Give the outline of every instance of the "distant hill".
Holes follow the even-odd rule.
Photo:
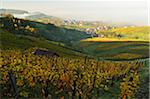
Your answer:
[[[0,14],[4,13],[7,14],[12,14],[14,17],[19,18],[23,18],[27,19],[36,20],[42,18],[55,18],[57,17],[47,15],[43,13],[39,12],[32,12],[32,13],[24,10],[20,10],[10,9],[0,9]]]
[[[102,26],[108,25],[107,23],[100,21],[87,21],[68,19],[61,19],[61,18],[49,15],[39,12],[30,12],[22,10],[9,9],[0,9],[1,10],[0,13],[0,14],[3,13],[11,14],[15,17],[17,18],[21,18],[30,20],[44,23],[51,23],[56,25],[57,26],[64,27],[70,29],[75,29],[81,31],[86,31],[86,29],[93,28],[91,29],[96,29],[97,27]]]
[[[8,9],[0,9],[0,14],[11,14],[15,17],[17,18],[21,18],[30,20],[40,22],[46,23],[50,23],[54,24],[58,26],[62,25],[63,21],[63,19],[53,16],[47,15],[43,13],[39,12],[30,12],[22,10]]]
[[[120,28],[112,29],[112,32],[114,32],[124,36],[130,38],[138,39],[149,40],[149,35],[150,27],[148,26],[140,26],[142,27],[137,26],[139,27],[134,27]]]
[[[32,12],[34,13],[30,13],[30,15],[26,17],[26,19],[30,19],[35,20],[41,18],[55,18],[52,16],[50,16],[40,12]]]
[[[147,40],[148,42],[149,38],[149,34],[150,28],[149,26],[134,26],[136,27],[131,27],[117,28],[109,30],[103,31],[98,31],[97,34],[99,35],[103,35],[103,37],[112,38],[121,38],[132,39],[143,40]]]
[[[31,20],[44,23],[49,23],[54,24],[58,26],[62,25],[63,21],[63,19],[56,17],[47,15],[43,13],[39,12],[33,12],[35,13],[30,13],[30,15],[26,16],[25,19]]]
[[[14,14],[24,14],[29,12],[27,11],[21,10],[9,9],[0,9],[0,15],[1,13]]]

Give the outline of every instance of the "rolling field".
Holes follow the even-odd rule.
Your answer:
[[[117,37],[121,38],[124,38],[132,40],[131,39],[142,41],[141,40],[145,41],[146,39],[148,42],[149,38],[150,28],[149,26],[137,26],[135,27],[131,27],[119,28],[115,28],[110,30],[98,31],[97,34],[102,34],[106,36],[104,37],[115,38],[119,38]]]
[[[88,42],[86,41],[93,42],[124,42],[137,41],[144,41],[142,42],[146,41],[145,42],[147,41],[148,43],[148,40],[136,39],[122,38],[105,38],[93,37],[95,38],[90,38],[82,40],[81,41],[85,42],[83,41]]]
[[[149,36],[150,28],[149,26],[142,26],[140,27],[134,27],[120,28],[112,29],[112,32],[118,33],[119,34],[124,35],[129,38],[136,39],[138,39],[149,40]]]
[[[134,33],[134,37],[125,38],[120,36],[120,38],[116,37],[112,38],[89,38],[92,36],[85,34],[82,32],[71,29],[61,28],[55,26],[51,24],[44,24],[31,21],[27,20],[23,20],[12,18],[5,18],[2,22],[0,30],[0,85],[0,96],[7,99],[11,98],[18,99],[51,99],[148,99],[149,95],[148,91],[149,75],[149,43],[148,39],[143,38],[145,35],[144,31],[140,40]],[[38,49],[43,50],[42,52],[36,50]],[[52,52],[56,53],[54,57]]]
[[[96,38],[92,39],[92,38],[90,39],[86,39],[81,41],[76,45],[79,45],[80,48],[84,50],[83,51],[87,53],[96,57],[102,58],[105,59],[122,60],[124,59],[126,60],[135,59],[144,58],[148,58],[149,56],[149,43],[146,41],[141,41],[143,40],[139,41],[134,39],[122,39],[112,38],[114,39],[106,38]]]

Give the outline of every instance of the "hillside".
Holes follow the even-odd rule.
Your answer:
[[[25,19],[26,19],[39,22],[46,23],[50,23],[55,25],[58,26],[62,25],[63,21],[63,19],[56,17],[44,14],[44,13],[39,12],[35,12],[33,13],[32,13],[25,17]]]
[[[61,56],[63,57],[66,56],[72,57],[79,56],[77,57],[83,56],[83,54],[75,51],[75,50],[70,49],[64,46],[59,44],[60,43],[50,41],[43,39],[30,36],[19,35],[12,33],[8,32],[7,30],[3,29],[0,28],[0,42],[1,40],[0,48],[5,50],[10,49],[12,50],[17,49],[24,50],[32,48],[42,48],[50,50],[57,53]]]
[[[140,27],[133,27],[121,28],[117,28],[107,31],[98,31],[97,34],[100,34],[106,36],[104,37],[108,37],[113,38],[111,37],[120,38],[125,38],[129,39],[127,38],[131,39],[144,40],[149,40],[149,35],[150,27],[148,26],[142,26]]]
[[[112,32],[118,33],[122,35],[126,35],[124,36],[131,38],[143,39],[148,40],[149,38],[150,27],[148,26],[143,26],[141,27],[135,27],[121,28],[112,29]]]
[[[74,45],[74,46],[78,46],[83,52],[88,54],[92,56],[98,57],[102,59],[121,60],[128,60],[144,58],[148,58],[149,56],[149,42],[145,41],[139,41],[135,39],[122,39],[112,38],[114,39],[106,38],[90,38],[92,39],[88,39],[82,40]]]
[[[11,17],[4,17],[0,19],[0,26],[10,32],[20,35],[29,35],[35,37],[43,38],[49,40],[63,43],[68,45],[72,45],[75,42],[86,38],[90,38],[91,37],[90,35],[83,32],[71,29],[61,28],[56,26],[52,24],[46,24],[38,22],[31,21],[27,20],[19,19]]]
[[[30,19],[35,20],[41,18],[52,18],[52,16],[49,16],[44,14],[40,12],[33,12],[35,13],[31,13],[28,17],[27,15],[26,19]]]
[[[63,21],[63,19],[53,16],[44,14],[45,13],[37,12],[30,12],[22,10],[10,9],[0,9],[0,14],[10,14],[17,18],[21,18],[34,21],[45,23],[49,23],[54,24],[58,26],[62,25]]]
[[[1,13],[14,14],[21,14],[28,13],[28,11],[21,10],[9,9],[0,9],[0,15]]]
[[[82,40],[81,41],[85,42],[89,41],[87,42],[125,42],[138,41],[145,41],[146,42],[148,40],[137,39],[133,39],[127,38],[129,39],[125,38],[104,38],[96,37],[92,37],[94,38],[90,38]]]
[[[118,38],[118,37],[113,38],[107,37],[109,38],[90,38],[92,37],[84,32],[83,32],[71,29],[61,28],[63,27],[58,27],[52,24],[46,24],[38,22],[26,20],[15,18],[11,16],[12,17],[5,17],[1,18],[0,23],[1,28],[4,30],[9,32],[9,35],[3,34],[2,38],[6,38],[2,40],[3,42],[4,48],[8,48],[10,47],[8,46],[13,47],[15,43],[15,47],[20,48],[38,47],[48,48],[49,49],[54,48],[53,50],[55,51],[55,48],[55,47],[50,46],[51,42],[56,42],[58,47],[59,46],[63,46],[62,45],[68,48],[68,54],[73,53],[69,51],[72,51],[86,53],[86,54],[94,57],[98,57],[104,59],[131,59],[144,58],[148,58],[149,46],[147,39],[141,38],[126,37],[122,37]],[[136,30],[143,31],[143,35],[142,36],[147,34],[148,30],[144,30],[150,28],[149,27],[145,27],[141,28],[138,27],[139,29],[134,30],[135,32],[133,36],[138,36],[142,34],[142,33]],[[113,32],[115,31],[114,29],[112,33],[120,33],[118,32]],[[7,38],[11,38],[10,39],[8,43]],[[66,52],[65,49],[62,49],[63,52]],[[128,35],[128,33],[124,33],[122,34]],[[25,42],[27,43],[25,45],[24,41]],[[16,37],[12,36],[17,36],[17,39]],[[135,35],[135,34],[139,34],[137,35]],[[56,48],[57,49],[59,49],[60,48]],[[11,39],[13,38],[14,40]]]

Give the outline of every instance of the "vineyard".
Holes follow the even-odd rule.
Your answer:
[[[112,31],[105,31],[101,33],[105,35],[104,38],[91,38],[91,35],[84,32],[78,31],[74,29],[69,29],[62,27],[58,27],[50,23],[46,24],[23,19],[14,18],[12,15],[5,17],[1,17],[0,24],[0,49],[0,98],[8,99],[12,98],[19,99],[60,99],[134,99],[148,99],[149,91],[148,85],[149,81],[149,50],[148,31],[149,27],[139,27],[113,29]]]
[[[8,98],[17,97],[39,98],[62,99],[98,99],[96,98],[104,99],[117,98],[126,99],[130,99],[135,97],[134,93],[135,94],[140,85],[141,73],[142,68],[144,68],[146,61],[137,60],[133,61],[101,61],[98,59],[91,59],[86,57],[84,58],[76,58],[54,57],[38,56],[34,55],[28,51],[12,50],[1,50],[0,65],[0,70],[1,74],[0,79],[1,89],[1,96]],[[10,82],[10,74],[13,74],[16,80],[16,87],[18,87],[18,96],[13,92],[11,83]]]
[[[96,57],[100,57],[104,59],[119,60],[128,60],[141,59],[148,58],[149,56],[149,42],[139,41],[118,41],[116,39],[112,39],[115,40],[117,41],[112,41],[111,42],[111,38],[109,41],[108,38],[105,42],[104,38],[98,38],[96,39],[100,41],[86,41],[87,40],[89,39],[85,39],[85,41],[79,41],[81,42],[76,43],[75,46],[77,46],[83,50],[83,51],[89,55],[95,56]],[[94,38],[90,39],[92,40]]]

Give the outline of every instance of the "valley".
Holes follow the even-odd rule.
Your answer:
[[[0,60],[0,82],[2,90],[0,90],[1,94],[0,95],[5,98],[14,98],[21,99],[28,98],[61,99],[114,99],[118,98],[125,99],[148,99],[148,88],[149,79],[148,81],[149,73],[149,33],[150,27],[146,26],[120,25],[116,26],[107,23],[101,22],[77,21],[75,20],[67,21],[60,18],[47,15],[39,12],[34,14],[27,11],[20,10],[2,9],[0,11],[1,15],[0,20],[0,51],[1,55]],[[14,75],[13,79],[16,83],[10,81]],[[29,14],[25,17],[21,15],[23,14]],[[11,90],[13,86],[14,90]]]

